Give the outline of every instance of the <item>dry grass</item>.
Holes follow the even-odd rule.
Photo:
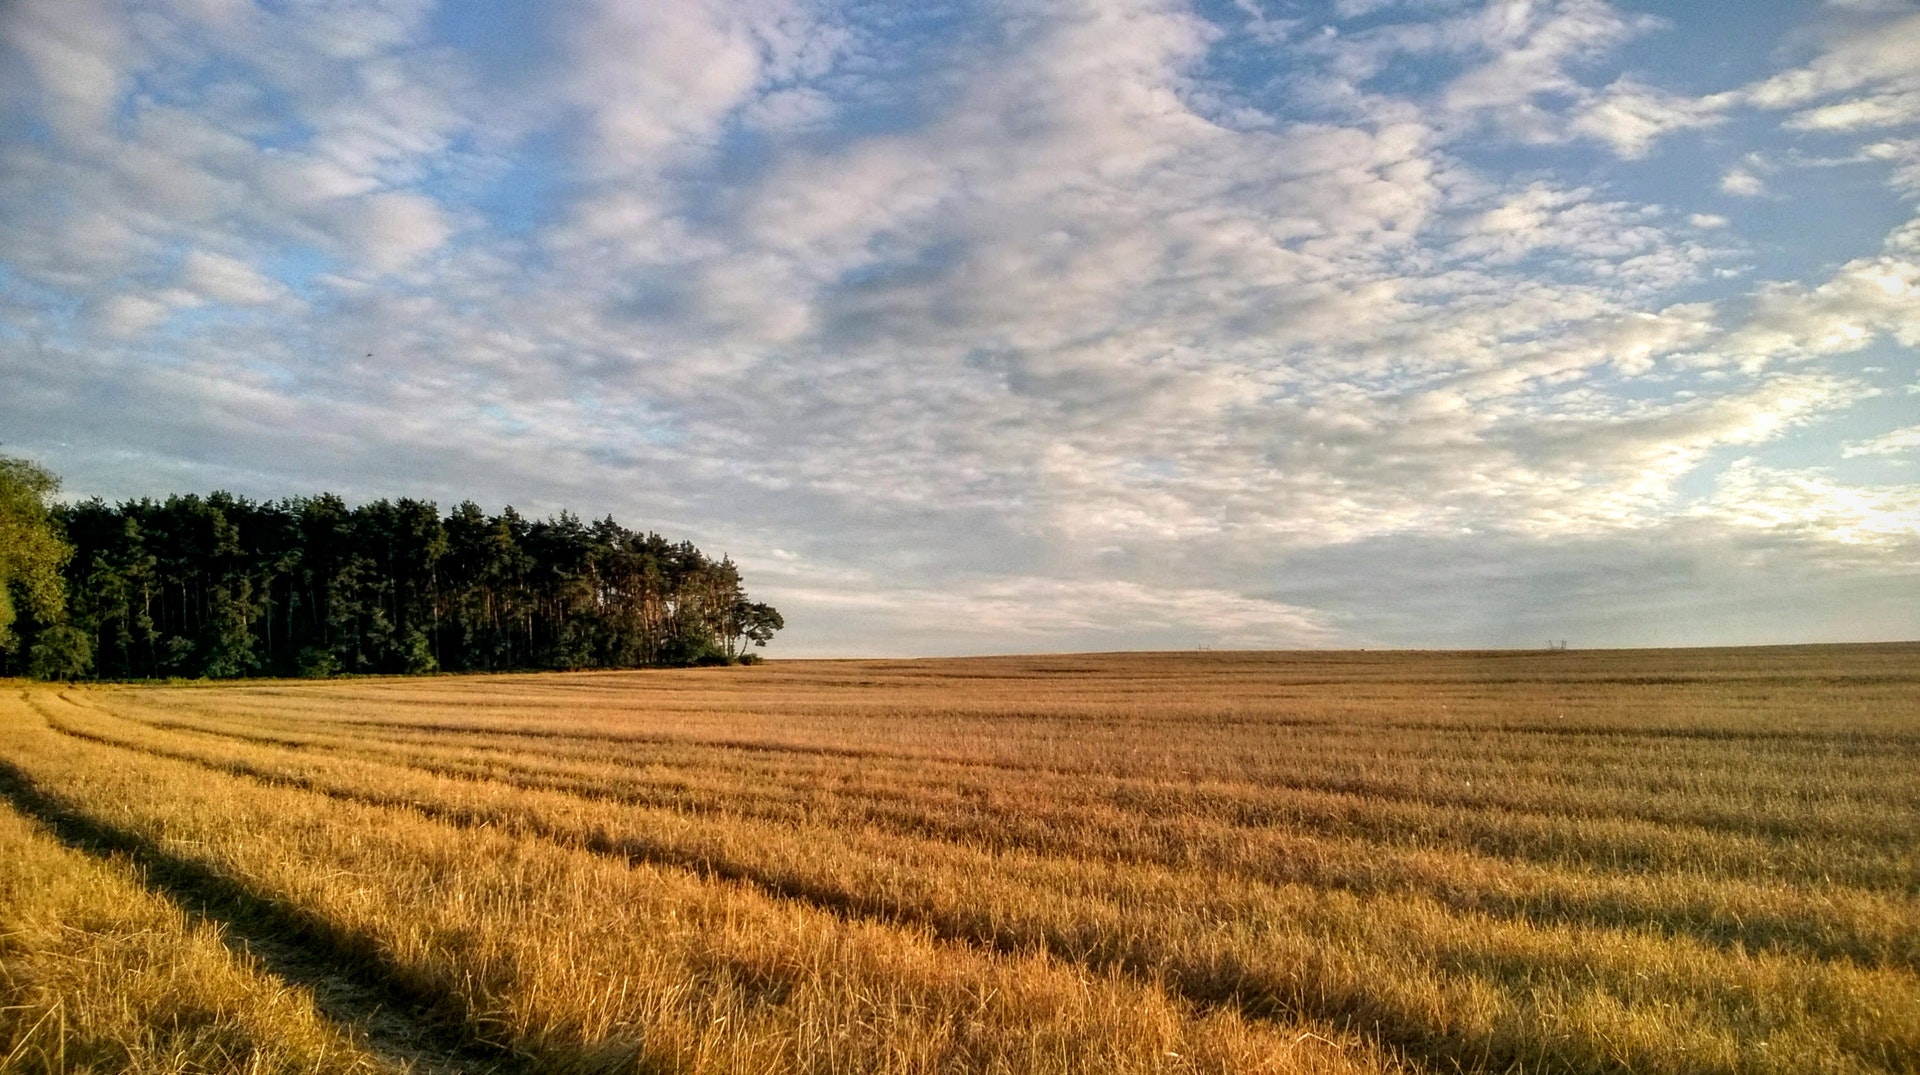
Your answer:
[[[1920,646],[1578,654],[1190,654],[888,662],[796,662],[714,671],[18,691],[0,706],[0,752],[27,813],[62,814],[148,867],[152,898],[185,902],[283,943],[413,1011],[448,1065],[534,1070],[779,1071],[1916,1071],[1920,1059]]]
[[[308,990],[290,987],[252,958],[229,951],[217,929],[188,915],[142,885],[143,875],[121,859],[99,860],[61,846],[43,830],[11,811],[0,811],[0,957],[0,1072],[122,1071],[153,1075],[227,1071],[280,1075],[394,1071],[405,1058],[378,1058],[316,1011]]]

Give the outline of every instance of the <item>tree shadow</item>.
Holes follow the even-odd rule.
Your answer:
[[[422,974],[386,956],[372,938],[340,927],[318,916],[261,893],[207,865],[176,855],[145,835],[108,824],[39,787],[19,766],[0,758],[0,799],[36,821],[67,848],[98,858],[120,856],[138,867],[147,886],[180,908],[192,921],[213,924],[228,947],[251,956],[271,975],[310,992],[321,1014],[339,1025],[377,1056],[407,1070],[445,1074],[530,1075],[541,1068],[532,1057],[488,1036],[472,1011],[455,996],[432,986]]]

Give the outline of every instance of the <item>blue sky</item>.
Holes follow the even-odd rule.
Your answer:
[[[773,652],[804,655],[1213,647],[1718,644],[1920,637],[1920,6],[1899,0],[1749,4],[1412,0],[990,0],[944,3],[328,0],[13,0],[0,15],[0,451],[48,464],[77,496],[120,498],[222,488],[261,498],[322,491],[605,515],[731,554],[790,623]]]

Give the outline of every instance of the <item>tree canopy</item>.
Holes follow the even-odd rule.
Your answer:
[[[8,460],[6,501],[0,527],[23,527],[35,536],[16,545],[11,530],[0,530],[8,590],[35,608],[31,630],[38,666],[14,644],[4,655],[10,670],[63,678],[215,677],[487,670],[618,668],[724,662],[741,658],[785,626],[776,609],[750,599],[731,559],[711,560],[693,545],[627,529],[610,517],[589,523],[566,511],[546,520],[527,519],[510,508],[493,515],[466,501],[443,516],[432,502],[400,498],[351,506],[332,493],[260,503],[222,492],[107,504],[99,499],[54,506],[52,476],[32,465]]]
[[[0,456],[0,665],[17,665],[53,678],[85,670],[86,654],[76,649],[83,641],[64,626],[66,595],[62,571],[72,552],[60,536],[53,498],[59,487],[58,478],[29,460]]]

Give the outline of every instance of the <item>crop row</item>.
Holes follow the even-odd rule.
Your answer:
[[[1019,953],[1170,989],[1179,1003],[1197,1009],[1358,1028],[1385,1047],[1441,1064],[1462,1057],[1573,1070],[1708,1071],[1871,1070],[1911,1063],[1920,1050],[1920,980],[1909,970],[1912,931],[1887,904],[1765,904],[1786,890],[1735,891],[1722,919],[1754,913],[1760,924],[1752,938],[1700,936],[1659,920],[1688,898],[1685,883],[1624,894],[1641,920],[1625,927],[1581,920],[1623,890],[1582,894],[1579,875],[1547,878],[1531,905],[1494,913],[1449,899],[1449,892],[1498,891],[1513,879],[1483,859],[1479,877],[1444,856],[1403,859],[1403,880],[1425,868],[1426,882],[1355,888],[1250,877],[1136,861],[1109,861],[905,834],[879,826],[676,810],[433,772],[406,765],[138,728],[57,700],[37,703],[56,725],[141,752],[136,772],[191,764],[220,771],[223,788],[239,776],[251,795],[317,794],[336,809],[404,809],[437,826],[596,856],[626,868],[686,870],[709,881],[741,882],[768,899],[874,928],[928,934],[982,955]],[[1767,941],[1768,921],[1782,934],[1807,921],[1888,966],[1797,954],[1832,941],[1784,935],[1781,951],[1748,951],[1745,940]],[[1835,921],[1866,908],[1866,922]]]

